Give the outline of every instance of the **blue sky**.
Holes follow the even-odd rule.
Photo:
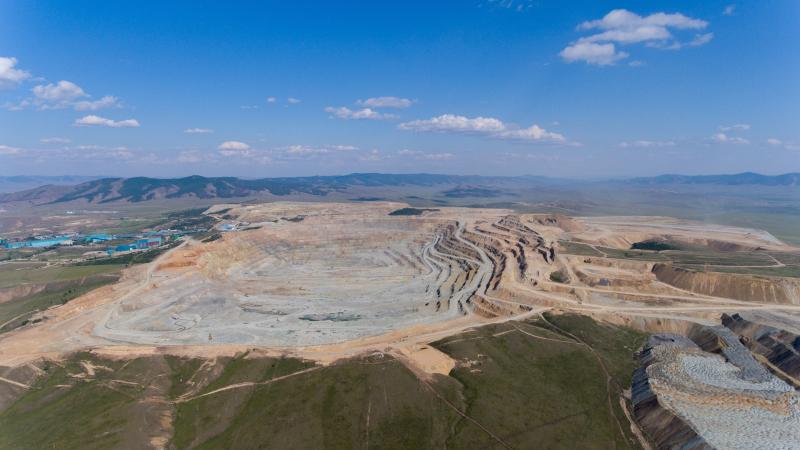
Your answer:
[[[257,177],[347,173],[357,171],[544,175],[589,178],[676,173],[723,173],[750,170],[776,174],[800,169],[800,2],[582,1],[469,0],[453,2],[202,2],[0,1],[0,175],[40,174],[185,176],[191,174]]]

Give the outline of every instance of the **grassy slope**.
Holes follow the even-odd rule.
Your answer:
[[[76,265],[68,266],[57,266],[45,268],[38,268],[19,270],[15,270],[16,266],[13,264],[8,264],[0,267],[0,288],[11,287],[22,284],[29,283],[35,283],[40,284],[53,282],[77,280],[89,276],[105,273],[115,272],[123,267],[120,265],[112,265],[80,266]]]
[[[631,353],[643,341],[644,335],[573,316],[554,316],[547,320],[593,346],[616,382],[611,383],[611,414],[605,373],[590,349],[540,321],[491,325],[433,344],[463,363],[448,376],[438,376],[431,383],[422,383],[403,364],[387,356],[375,356],[345,361],[266,384],[232,389],[176,404],[172,448],[410,448],[503,448],[495,439],[451,409],[456,407],[514,448],[635,448],[618,405],[618,384],[627,387],[634,364]],[[0,413],[0,448],[76,448],[133,448],[140,437],[132,423],[137,415],[131,413],[144,395],[143,387],[108,384],[111,377],[146,386],[159,380],[170,385],[163,390],[164,400],[173,400],[188,392],[203,361],[195,359],[151,357],[130,362],[94,360],[115,372],[99,371],[93,379],[82,381],[67,375],[81,372],[78,361],[93,358],[84,354],[72,357],[63,368],[52,365],[47,375],[7,410]],[[311,363],[290,359],[236,357],[221,360],[222,372],[204,371],[212,380],[200,393],[243,382],[262,382],[312,367]]]
[[[36,294],[0,303],[0,333],[10,330],[24,324],[27,319],[37,311],[41,311],[53,306],[63,304],[88,292],[99,287],[118,281],[120,270],[125,266],[117,264],[97,266],[58,266],[41,268],[39,263],[10,263],[0,266],[0,288],[9,288],[20,285],[27,284],[47,285],[45,290]]]
[[[742,251],[722,252],[709,249],[694,248],[682,250],[657,251],[635,250],[631,249],[625,250],[596,246],[596,250],[588,245],[576,242],[566,241],[559,241],[559,245],[564,253],[574,255],[602,257],[601,251],[610,258],[660,262],[672,262],[675,266],[692,270],[705,270],[715,272],[735,273],[779,277],[800,277],[800,256],[796,253],[762,252],[748,252]],[[772,257],[785,264],[785,267],[772,267],[775,263]]]
[[[151,262],[162,253],[179,244],[179,240],[160,248],[138,253],[132,253],[116,257],[106,258],[68,265],[45,267],[39,262],[9,263],[0,266],[0,288],[8,288],[25,284],[34,284],[49,285],[44,292],[0,303],[0,333],[8,331],[21,325],[33,314],[53,306],[63,304],[92,290],[117,281],[121,270],[127,265]]]
[[[8,409],[0,414],[0,449],[90,449],[137,448],[131,441],[141,439],[140,435],[127,426],[136,419],[137,401],[144,399],[146,385],[159,382],[157,371],[151,370],[159,364],[156,358],[140,358],[129,362],[102,360],[88,354],[77,354],[60,365],[48,364],[47,376],[40,378],[29,391]],[[84,373],[80,361],[88,361],[96,365],[101,365],[111,370],[99,369],[90,381],[72,376]],[[114,382],[115,379],[134,381],[137,385]]]
[[[183,404],[178,408],[174,446],[185,449],[192,443],[198,448],[219,449],[242,448],[260,442],[270,448],[318,448],[341,449],[364,448],[368,438],[374,447],[401,448],[442,448],[454,415],[418,382],[413,374],[396,360],[389,358],[368,358],[345,362],[274,383],[206,397]],[[295,360],[236,360],[228,365],[220,378],[204,391],[244,379],[250,380],[271,378],[300,370],[308,365]]]
[[[467,405],[467,412],[516,448],[623,448],[634,445],[629,436],[620,434],[618,420],[627,434],[626,420],[618,405],[619,390],[612,387],[613,416],[609,413],[606,378],[596,358],[586,347],[559,333],[543,329],[544,322],[535,321],[520,324],[508,323],[484,327],[466,336],[448,338],[433,345],[457,359],[474,361],[471,367],[456,368],[452,375],[462,383]],[[587,318],[556,316],[549,319],[574,335],[589,337],[585,340],[598,351],[620,386],[629,386],[634,363],[632,353],[640,344],[645,336],[632,331],[598,324]],[[468,448],[493,444],[486,435],[462,420],[449,440],[450,448]]]
[[[38,311],[42,311],[56,305],[61,305],[99,287],[116,282],[119,277],[115,274],[103,274],[105,275],[94,276],[79,280],[73,280],[57,291],[45,292],[0,304],[0,332],[8,331],[21,325],[32,315]]]

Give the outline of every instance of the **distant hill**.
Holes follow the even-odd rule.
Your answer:
[[[376,187],[458,185],[463,184],[492,185],[514,183],[528,183],[543,178],[531,177],[495,177],[424,174],[395,174],[357,173],[348,175],[332,176],[268,178],[251,180],[232,177],[209,177],[195,176],[173,179],[163,179],[142,177],[128,178],[106,178],[85,182],[69,187],[49,185],[10,194],[0,194],[0,203],[16,202],[55,203],[83,200],[93,203],[128,202],[138,202],[161,199],[192,198],[210,199],[217,198],[237,198],[268,194],[275,196],[301,194],[324,196],[332,192],[340,192],[357,187]]]
[[[56,185],[52,179],[45,179],[49,184],[11,193],[0,194],[0,203],[25,202],[33,204],[48,204],[75,201],[86,201],[90,203],[105,203],[120,202],[133,203],[163,199],[197,198],[202,199],[219,199],[261,196],[280,196],[301,195],[323,197],[332,193],[343,193],[351,189],[410,186],[442,188],[441,194],[449,198],[513,196],[514,188],[571,188],[579,185],[590,188],[609,186],[609,182],[590,182],[531,176],[512,177],[460,175],[355,173],[350,175],[249,179],[193,176],[173,179],[164,179],[143,177],[94,179],[69,186],[63,185],[71,177],[58,177],[62,184]],[[610,183],[623,183],[629,186],[690,185],[735,185],[800,186],[800,174],[794,173],[775,176],[769,176],[752,173],[742,173],[733,175],[715,175],[699,176],[667,175],[645,178],[635,178]],[[34,180],[38,177],[15,177]]]
[[[790,173],[772,176],[749,172],[726,175],[708,175],[692,176],[668,174],[654,177],[638,178],[627,180],[628,183],[643,185],[691,184],[716,185],[751,185],[774,186],[800,186],[800,173]]]
[[[46,185],[54,185],[67,186],[98,179],[103,177],[93,176],[0,176],[0,193],[17,192],[24,190],[32,189]]]

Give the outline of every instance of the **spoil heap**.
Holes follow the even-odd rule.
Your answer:
[[[659,448],[679,447],[688,448],[794,449],[800,441],[800,399],[793,388],[761,367],[732,333],[721,327],[712,327],[693,334],[696,339],[701,339],[699,347],[687,339],[674,336],[655,336],[640,354],[641,367],[634,373],[633,400],[636,419]],[[722,355],[713,354],[701,349],[711,343],[718,344]]]

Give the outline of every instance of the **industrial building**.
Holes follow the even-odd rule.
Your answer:
[[[7,249],[32,248],[42,248],[61,245],[73,245],[74,242],[72,237],[66,236],[56,237],[46,239],[36,239],[24,241],[10,242],[3,243],[3,247]]]

